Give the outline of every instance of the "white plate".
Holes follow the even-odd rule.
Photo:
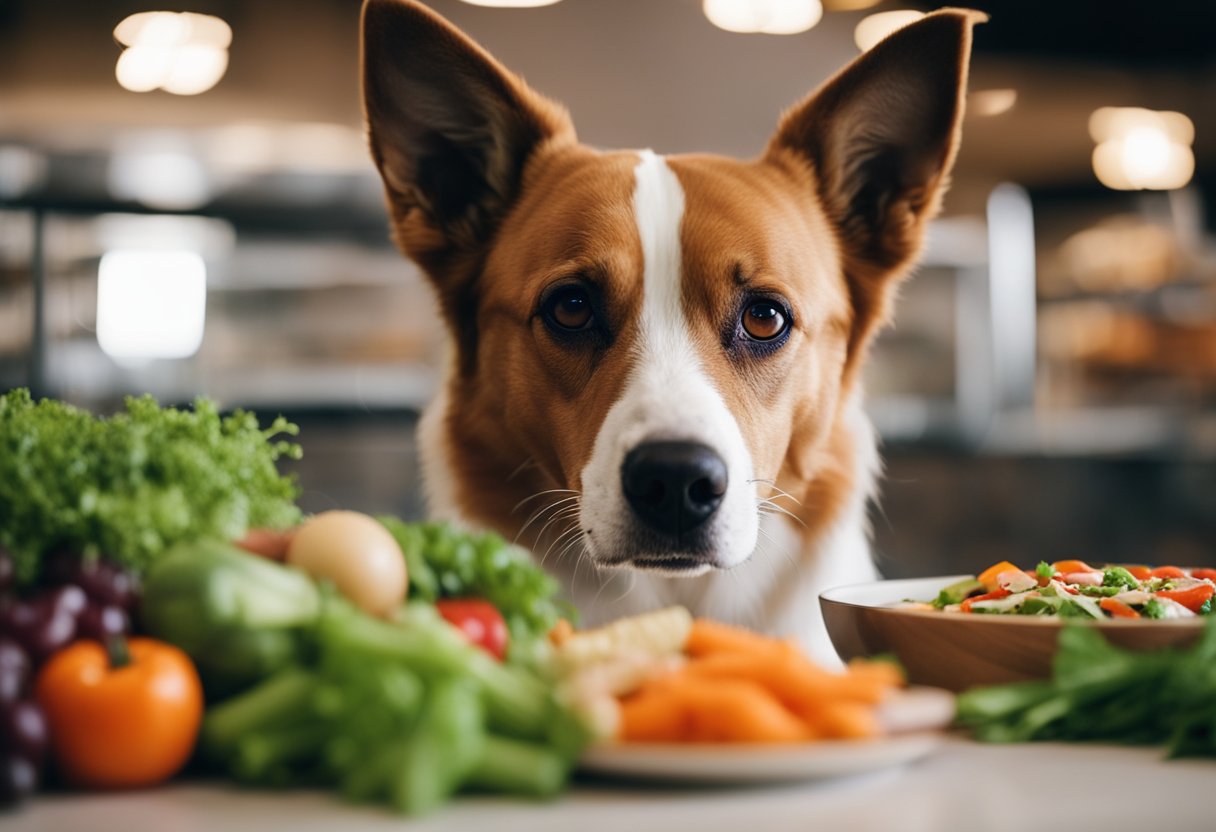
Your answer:
[[[585,752],[580,762],[583,771],[620,777],[690,783],[747,784],[818,780],[870,772],[910,763],[926,756],[936,749],[944,736],[937,729],[949,724],[953,716],[953,697],[947,692],[929,688],[913,688],[899,694],[879,710],[883,720],[894,733],[877,739],[821,741],[795,745],[773,744],[731,744],[618,743],[597,745]]]

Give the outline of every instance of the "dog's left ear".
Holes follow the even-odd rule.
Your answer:
[[[973,25],[987,19],[981,12],[945,8],[901,29],[865,53],[784,116],[767,150],[767,157],[779,163],[791,153],[811,162],[821,201],[837,231],[855,314],[851,353],[860,352],[874,330],[887,319],[892,285],[919,251],[926,221],[936,213],[958,145]]]
[[[409,255],[428,261],[450,255],[473,255],[484,245],[516,197],[524,168],[532,153],[547,141],[574,141],[574,130],[564,109],[536,93],[448,21],[416,0],[366,0],[363,13],[363,92],[371,149],[384,181],[398,241]]]

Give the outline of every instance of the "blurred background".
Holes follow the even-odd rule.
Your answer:
[[[358,0],[194,0],[182,6],[123,0],[0,0],[0,390],[20,385],[106,413],[130,393],[151,392],[164,403],[186,403],[199,393],[270,416],[281,412],[301,424],[303,505],[421,514],[413,424],[435,389],[443,339],[432,301],[417,271],[390,247],[380,186],[364,146],[358,93]],[[1216,5],[1195,0],[973,0],[992,20],[977,30],[964,143],[943,217],[933,225],[926,261],[903,292],[897,326],[883,337],[869,371],[869,408],[883,435],[887,470],[882,506],[873,519],[881,568],[891,577],[970,570],[1002,558],[1025,563],[1062,558],[1203,565],[1216,560]],[[489,8],[457,0],[430,3],[537,88],[569,105],[583,141],[599,146],[754,155],[762,148],[780,112],[892,29],[941,4],[853,0],[566,0],[537,8]]]

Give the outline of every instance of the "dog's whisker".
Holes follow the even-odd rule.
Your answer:
[[[581,495],[576,494],[573,496],[558,500],[544,507],[534,514],[524,525],[516,535],[516,543],[521,538],[525,531],[535,523],[547,512],[554,511],[565,504],[573,502],[576,509],[579,505]],[[536,535],[535,541],[539,542],[544,531],[548,527],[549,523]],[[568,506],[561,511],[569,510],[572,506]],[[552,523],[552,519],[548,522]],[[559,515],[563,512],[558,512]]]
[[[757,502],[757,508],[761,513],[774,514],[779,514],[787,517],[805,528],[807,524],[802,519],[792,512],[785,508],[774,503],[770,500],[761,500]]]
[[[541,559],[542,565],[559,543],[573,529],[578,529],[577,517],[580,506],[574,505],[566,508],[554,515],[537,534],[538,543],[543,539],[546,532],[555,522],[575,520],[572,524],[551,540]]]
[[[562,545],[568,536],[576,533],[581,534],[583,530],[579,527],[578,518],[573,523],[553,540],[545,549],[545,555],[541,557],[540,562],[543,564],[558,546]],[[562,560],[565,550],[558,553],[557,560]],[[574,540],[579,540],[578,536],[575,536]],[[569,515],[563,519],[570,519]]]
[[[517,476],[529,467],[537,464],[535,457],[528,457],[518,466],[514,470],[508,477],[506,481],[511,482]]]
[[[540,497],[550,494],[561,493],[579,495],[579,491],[572,489],[550,489],[537,492],[525,498],[515,505],[512,510],[512,514],[518,511],[525,504]]]

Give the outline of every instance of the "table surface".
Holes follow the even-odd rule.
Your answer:
[[[904,768],[806,784],[742,788],[677,788],[582,780],[557,803],[543,804],[464,796],[433,817],[409,822],[380,809],[347,806],[332,796],[308,792],[273,793],[246,791],[224,785],[184,783],[145,792],[106,795],[60,794],[42,797],[14,815],[0,818],[4,832],[65,832],[69,830],[120,830],[124,832],[253,832],[374,832],[378,830],[532,832],[684,832],[773,832],[777,830],[844,830],[860,832],[1025,832],[1029,829],[1117,832],[1167,828],[1181,832],[1216,829],[1210,794],[1216,786],[1216,762],[1193,760],[1164,761],[1159,749],[1047,744],[992,746],[951,736],[934,755]]]

